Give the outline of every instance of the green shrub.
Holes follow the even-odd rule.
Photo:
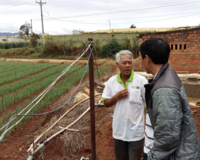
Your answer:
[[[30,54],[35,53],[35,49],[33,48],[29,48],[29,53],[32,53]]]
[[[118,51],[122,50],[123,47],[114,37],[111,41],[106,44],[102,46],[101,51],[101,56],[104,58],[109,58],[107,57],[114,58],[115,53],[120,52]]]
[[[137,37],[133,37],[132,40],[131,52],[133,53],[134,58],[137,58],[139,55],[139,41]]]
[[[4,43],[0,43],[0,49],[7,49],[16,48],[20,48],[27,47],[29,43],[27,42],[15,42],[17,43],[11,42],[8,42]]]
[[[34,47],[38,46],[37,45],[37,40],[41,38],[40,37],[38,34],[34,33],[32,33],[31,36],[29,46]]]
[[[131,50],[131,44],[130,40],[126,35],[123,39],[122,45],[122,49],[129,50]]]
[[[99,39],[98,39],[94,41],[94,50],[95,54],[100,55],[100,50],[101,48]]]

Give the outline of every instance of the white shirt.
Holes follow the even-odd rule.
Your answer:
[[[144,149],[144,153],[148,154],[152,148],[153,147],[154,139],[154,133],[150,119],[148,113],[146,113],[146,118],[145,133],[145,142]],[[154,80],[156,76],[158,72],[157,72],[153,78]]]
[[[154,140],[154,133],[150,120],[148,113],[146,113],[146,118],[145,133],[145,142],[144,149],[144,153],[148,154],[151,149],[152,149]]]
[[[127,88],[129,95],[125,98],[118,100],[115,107],[114,112],[112,127],[113,127],[113,136],[114,138],[119,140],[131,142],[132,141],[136,141],[140,140],[144,138],[144,111],[145,91],[144,84],[148,84],[146,78],[136,73],[132,72],[133,76],[132,80],[131,82],[129,77]],[[121,80],[121,78],[119,74],[114,76],[109,79],[103,92],[102,97],[103,100],[112,98],[117,93],[125,88],[126,88],[122,82],[118,82],[118,80],[119,76]]]

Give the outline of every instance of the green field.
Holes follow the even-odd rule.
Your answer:
[[[52,82],[56,79],[59,74],[69,65],[65,64],[61,65],[56,64],[36,63],[31,63],[9,62],[1,62],[0,73],[0,127],[4,125],[8,121],[10,117],[16,114],[28,104]],[[37,105],[31,110],[30,114],[39,113],[41,109],[47,108],[54,101],[65,93],[72,87],[80,81],[82,77],[85,70],[85,66],[81,65],[73,65],[57,82],[53,87]],[[105,74],[106,72],[111,71],[111,66],[106,67],[102,66],[98,70],[101,75]],[[10,134],[16,127],[20,127],[22,123],[27,121],[32,117],[25,117],[22,122],[11,130],[6,134],[8,138]],[[21,117],[17,117],[14,121],[11,122],[10,126],[16,123]],[[29,106],[22,114],[25,114],[30,108]],[[98,78],[97,70],[95,73],[95,78]],[[86,73],[87,75],[89,71],[87,67]],[[0,132],[3,133],[4,129]],[[84,79],[84,82],[88,80]],[[67,102],[67,99],[63,101]]]

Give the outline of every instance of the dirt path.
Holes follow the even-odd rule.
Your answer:
[[[4,58],[0,58],[0,61],[11,62],[21,62],[36,63],[49,63],[64,64],[69,64],[73,62],[75,60],[60,60],[54,59],[56,60],[52,59],[19,59],[15,58],[11,59]],[[115,65],[115,61],[111,59],[98,59],[97,62],[98,65],[102,65],[106,66],[111,65]],[[79,60],[74,64],[78,64],[83,65],[87,64],[87,60]]]

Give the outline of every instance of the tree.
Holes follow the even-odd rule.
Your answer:
[[[129,27],[131,28],[135,28],[137,27],[133,24]]]
[[[19,33],[20,36],[27,35],[28,37],[29,33],[30,29],[31,29],[31,25],[30,24],[26,22],[26,23],[20,26]]]

